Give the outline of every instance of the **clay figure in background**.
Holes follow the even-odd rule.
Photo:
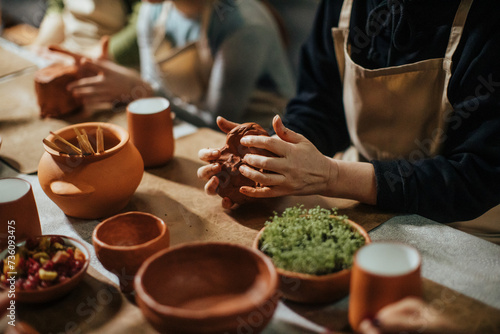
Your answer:
[[[221,197],[230,199],[234,203],[241,204],[253,199],[239,192],[241,186],[259,187],[260,185],[244,176],[239,171],[240,165],[246,165],[243,161],[245,154],[257,154],[267,156],[275,156],[274,154],[266,150],[252,147],[248,147],[241,145],[240,141],[243,136],[248,135],[255,135],[270,136],[258,123],[244,123],[235,127],[227,133],[226,144],[221,150],[221,154],[219,159],[212,161],[212,163],[219,163],[221,166],[221,170],[217,175],[220,181],[217,192]]]
[[[57,62],[44,68],[39,69],[35,74],[34,83],[35,81],[35,89],[38,103],[40,107],[40,114],[42,118],[49,117],[58,118],[79,111],[83,105],[82,101],[76,97],[66,88],[70,83],[81,78],[94,76],[98,73],[83,68],[79,65],[84,57],[78,54],[73,53],[59,46],[51,45],[48,50],[67,56],[70,60],[72,57],[72,62],[64,63]],[[107,49],[109,41],[109,37],[104,37],[101,42],[103,50]]]
[[[35,75],[35,89],[40,110],[41,117],[60,117],[74,112],[82,106],[80,101],[73,96],[66,88],[67,85],[79,78],[78,69],[77,65],[68,65],[56,63],[47,67],[38,70]]]

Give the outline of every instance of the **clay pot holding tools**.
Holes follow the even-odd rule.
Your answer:
[[[43,140],[45,151],[38,166],[38,177],[42,188],[49,198],[53,201],[69,216],[87,219],[93,219],[111,216],[124,208],[131,198],[143,177],[144,166],[140,153],[130,141],[128,132],[123,128],[113,124],[92,122],[67,126],[51,134]]]

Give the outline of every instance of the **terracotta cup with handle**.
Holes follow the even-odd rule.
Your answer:
[[[388,305],[410,296],[421,297],[422,293],[421,273],[421,257],[417,249],[403,243],[387,242],[373,242],[362,247],[355,254],[351,277],[348,316],[351,327],[357,331],[361,321],[367,318],[373,318],[379,310]]]

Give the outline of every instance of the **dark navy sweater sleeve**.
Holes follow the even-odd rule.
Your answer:
[[[475,0],[469,13],[460,44],[453,58],[452,74],[447,93],[453,109],[449,115],[441,153],[435,157],[413,160],[372,161],[376,174],[378,207],[395,212],[418,214],[444,223],[475,218],[500,202],[500,60],[500,22],[494,17],[500,10],[500,3],[484,0]],[[302,70],[296,98],[289,103],[287,121],[289,126],[309,138],[324,154],[331,155],[349,142],[342,114],[343,109],[336,61],[331,44],[331,27],[337,25],[341,1],[326,1],[321,4],[314,30],[302,53]],[[443,57],[453,20],[459,1],[438,2],[422,0],[413,8],[407,8],[407,16],[412,23],[411,29],[403,29],[398,43],[405,41],[404,34],[408,34],[405,48],[388,49],[394,38],[390,32],[380,34],[360,47],[352,59],[366,67],[373,68],[398,65],[433,58]],[[368,14],[378,2],[354,1],[351,23],[350,40],[354,31],[366,31]],[[378,58],[368,59],[367,54],[378,54]],[[421,153],[426,151],[424,139]]]

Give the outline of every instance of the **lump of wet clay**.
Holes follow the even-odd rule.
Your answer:
[[[35,89],[40,110],[41,117],[48,117],[57,118],[74,112],[82,106],[81,102],[73,97],[72,93],[66,89],[66,86],[79,78],[78,69],[77,65],[66,65],[57,63],[41,69],[35,73]]]
[[[260,185],[244,176],[239,171],[239,167],[245,163],[242,161],[245,155],[249,153],[267,156],[276,156],[272,153],[263,149],[243,146],[240,142],[241,138],[246,135],[257,135],[270,136],[261,126],[256,123],[244,123],[235,127],[227,134],[225,146],[221,150],[221,155],[219,159],[211,162],[218,162],[221,166],[221,171],[216,175],[219,179],[219,186],[217,192],[222,198],[227,197],[231,199],[233,203],[241,204],[253,199],[239,192],[241,186],[259,187]]]

